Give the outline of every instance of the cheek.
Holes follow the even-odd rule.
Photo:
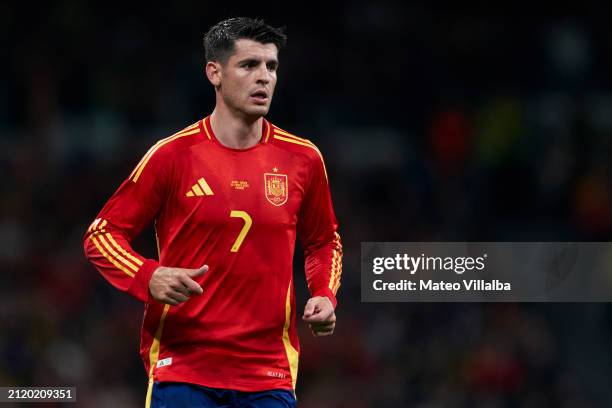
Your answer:
[[[225,88],[226,93],[225,91],[227,97],[232,100],[236,100],[240,98],[241,90],[241,86],[239,82],[240,81],[233,80],[232,81],[228,81],[227,85]]]
[[[235,78],[232,82],[231,88],[232,92],[232,94],[236,97],[241,97],[243,93],[244,94],[247,93],[248,88],[248,84],[247,81],[242,78]]]

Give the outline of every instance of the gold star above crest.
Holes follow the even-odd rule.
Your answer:
[[[278,172],[278,168],[275,166],[273,169],[274,172]]]

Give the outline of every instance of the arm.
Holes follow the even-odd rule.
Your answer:
[[[161,155],[152,153],[153,148],[143,158],[134,170],[109,199],[87,230],[84,237],[84,247],[85,255],[107,281],[117,288],[144,302],[149,299],[149,282],[154,271],[160,266],[158,260],[145,258],[132,249],[130,243],[156,216],[161,208],[166,192],[165,188],[166,176]]]
[[[311,297],[306,305],[303,319],[308,322],[315,336],[332,334],[335,324],[335,315],[334,310],[337,304],[336,294],[340,284],[340,278],[342,270],[342,247],[340,237],[337,231],[337,222],[334,212],[325,168],[322,157],[318,155],[312,164],[310,182],[306,191],[298,223],[298,233],[304,249],[306,278]]]

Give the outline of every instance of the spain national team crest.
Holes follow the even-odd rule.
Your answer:
[[[272,204],[276,206],[280,206],[286,203],[288,198],[288,179],[287,175],[275,173],[264,173],[265,190],[265,194],[268,201]]]

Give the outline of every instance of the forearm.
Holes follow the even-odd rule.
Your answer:
[[[147,259],[132,249],[125,234],[105,219],[97,218],[84,235],[84,251],[87,258],[109,283],[115,287],[131,295],[141,301],[146,302],[150,296],[148,286],[152,273],[160,266],[157,260]]]
[[[335,308],[337,303],[336,298],[336,294],[340,285],[340,280],[342,272],[342,246],[340,236],[334,232],[334,238],[318,245],[311,245],[305,248],[305,270],[309,289],[312,297],[320,296],[324,296],[329,298]]]

